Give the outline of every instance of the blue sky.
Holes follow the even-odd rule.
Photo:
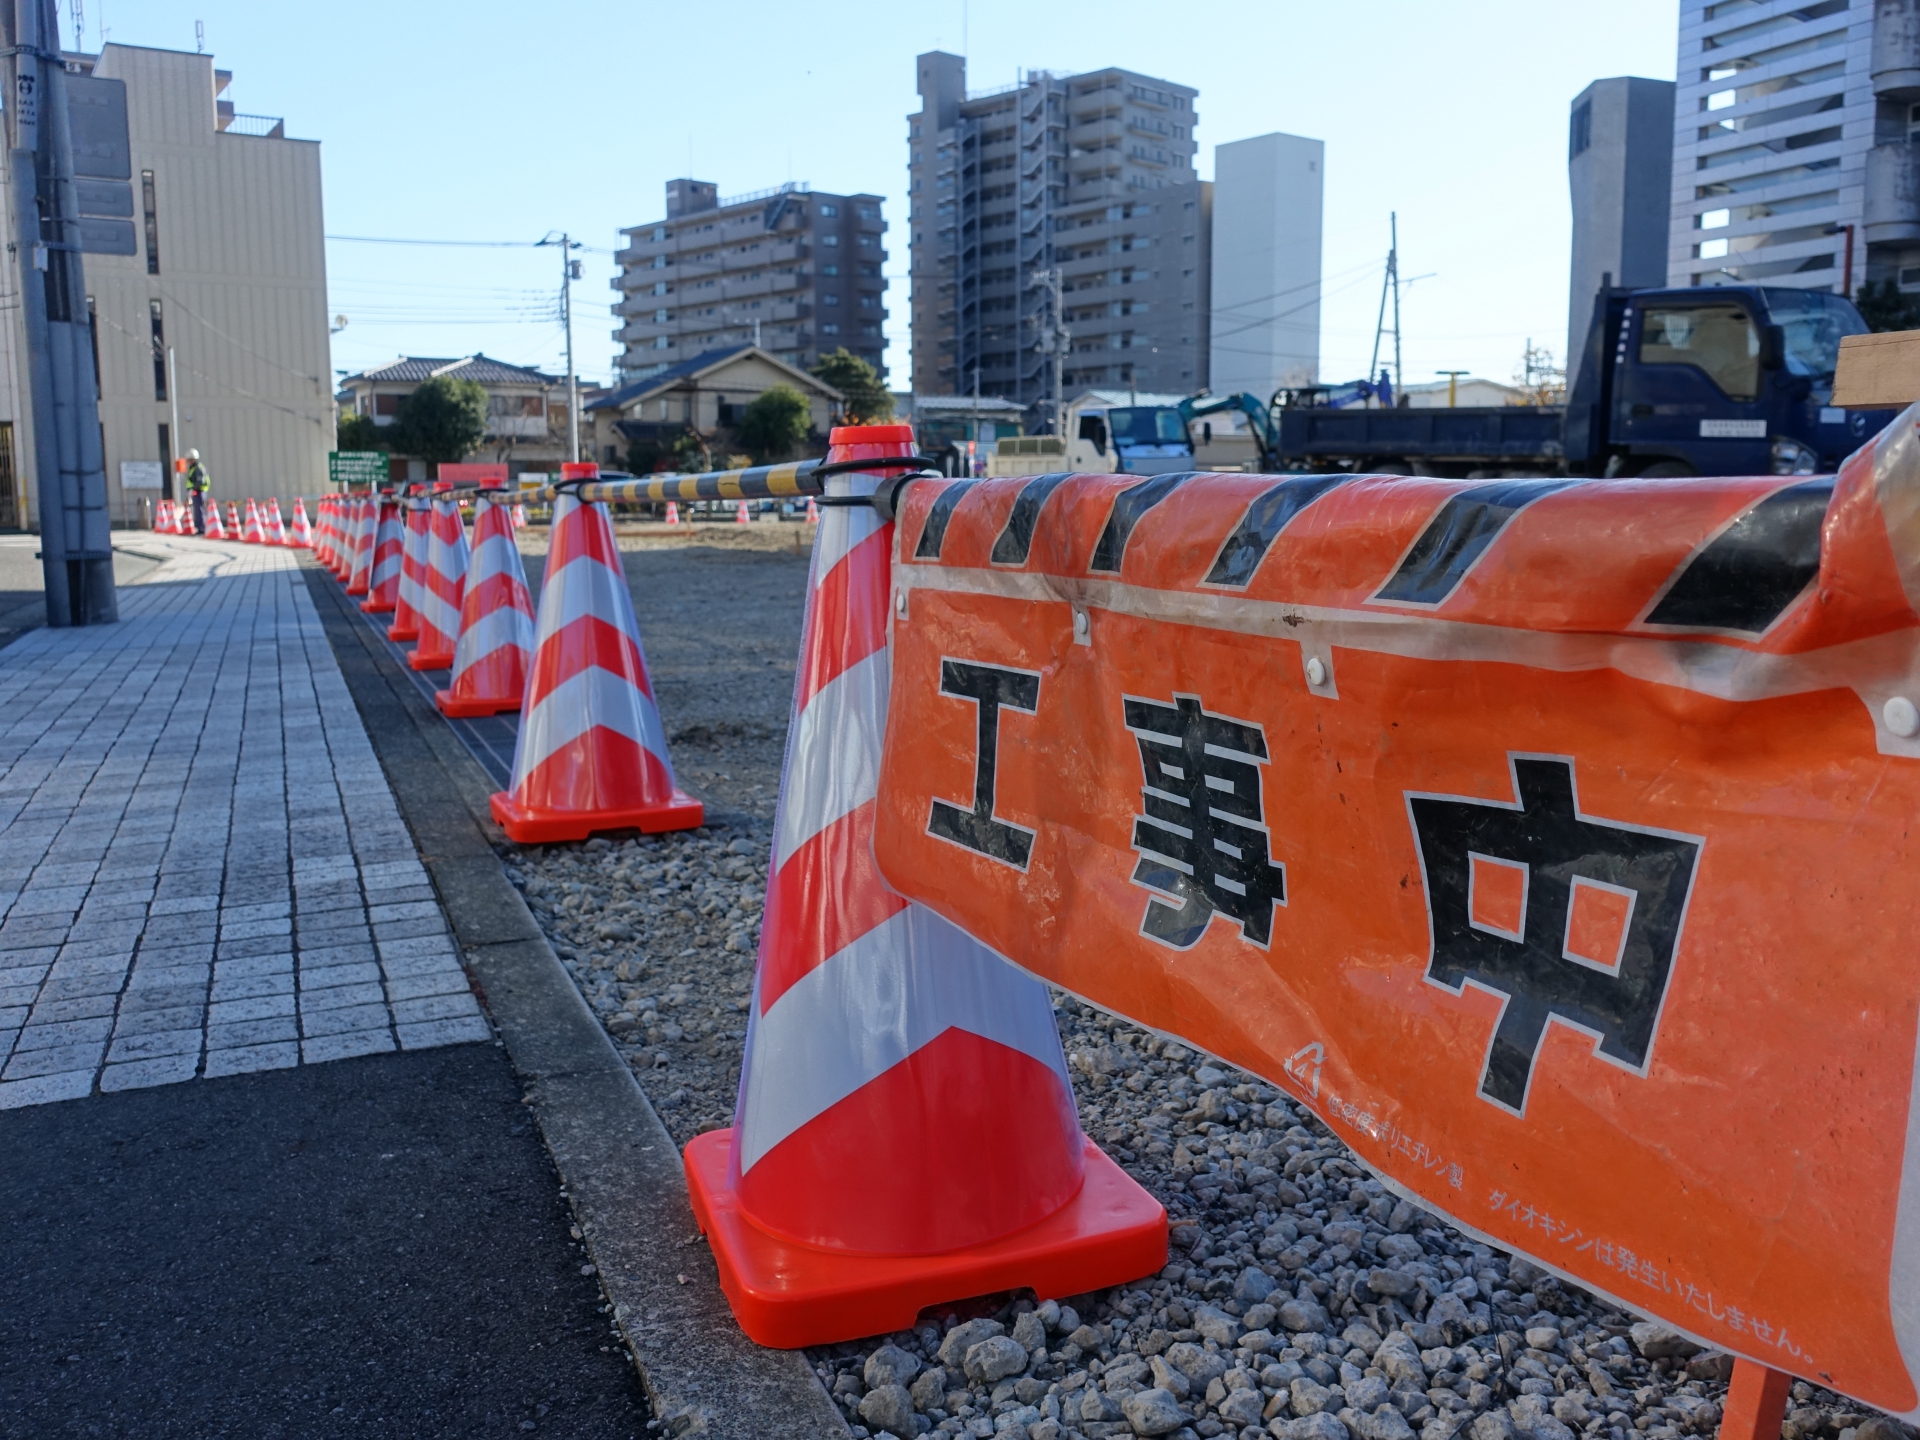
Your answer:
[[[193,50],[197,19],[240,112],[285,116],[288,134],[321,140],[330,235],[530,241],[563,227],[587,243],[585,280],[574,285],[576,357],[583,378],[605,379],[613,356],[610,278],[619,228],[660,218],[665,180],[691,172],[733,195],[799,179],[825,190],[878,192],[889,198],[889,359],[901,384],[906,360],[905,116],[914,109],[913,56],[934,47],[967,54],[972,89],[1013,82],[1023,67],[1069,72],[1116,64],[1197,86],[1201,174],[1210,179],[1214,144],[1281,129],[1327,142],[1322,377],[1362,374],[1371,346],[1390,210],[1399,211],[1403,276],[1432,274],[1408,290],[1403,310],[1407,381],[1450,367],[1508,380],[1528,339],[1565,348],[1569,232],[1565,155],[1568,102],[1594,77],[1674,76],[1677,0],[1478,0],[1450,7],[1409,0],[1339,5],[1288,0],[1203,9],[1166,3],[1036,4],[1031,0],[957,0],[892,6],[731,0],[727,5],[431,3],[415,0],[348,9],[222,0],[83,0],[86,39]],[[350,321],[334,339],[334,366],[353,369],[397,355],[486,353],[514,362],[561,366],[554,250],[430,248],[330,242],[330,306]],[[59,0],[69,41],[72,0]]]

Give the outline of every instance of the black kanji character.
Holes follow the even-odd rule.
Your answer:
[[[1261,727],[1204,712],[1197,697],[1175,695],[1174,704],[1125,698],[1125,724],[1138,738],[1143,774],[1143,815],[1136,817],[1132,847],[1141,854],[1131,880],[1163,895],[1148,902],[1141,933],[1179,950],[1198,943],[1216,911],[1241,925],[1243,937],[1265,948],[1269,942],[1274,904],[1285,904],[1284,866],[1271,862],[1267,828],[1264,824],[1259,767],[1269,760]]]
[[[1517,803],[1409,793],[1407,799],[1416,836],[1430,909],[1433,946],[1426,977],[1458,995],[1468,980],[1507,997],[1489,1049],[1479,1090],[1484,1098],[1522,1112],[1539,1043],[1549,1020],[1556,1018],[1596,1037],[1600,1055],[1644,1074],[1681,929],[1702,842],[1696,837],[1587,817],[1578,810],[1572,762],[1560,757],[1510,757]],[[1631,897],[1617,965],[1584,962],[1569,951],[1569,918],[1576,878]],[[1473,857],[1524,869],[1522,910],[1517,931],[1510,934],[1471,915]]]
[[[1035,832],[994,818],[999,716],[1002,707],[1030,714],[1036,711],[1040,679],[1036,673],[954,660],[942,660],[941,693],[978,704],[978,731],[974,804],[970,811],[936,798],[931,802],[927,832],[1023,870],[1026,869]]]

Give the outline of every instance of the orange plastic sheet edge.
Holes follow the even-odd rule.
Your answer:
[[[898,517],[892,694],[874,846],[887,881],[1056,985],[1270,1079],[1312,1107],[1383,1179],[1467,1228],[1703,1341],[1911,1418],[1920,1363],[1920,1146],[1914,1134],[1920,790],[1920,406],[1825,478],[1493,482],[1341,476],[1061,476],[913,484]]]

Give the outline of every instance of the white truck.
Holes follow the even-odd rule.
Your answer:
[[[1094,391],[1084,394],[1068,404],[1066,436],[1007,437],[999,440],[986,470],[990,477],[1033,475],[1058,472],[1153,474],[1191,470],[1195,467],[1194,445],[1179,397]]]

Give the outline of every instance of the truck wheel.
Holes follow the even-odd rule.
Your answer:
[[[1638,478],[1691,478],[1696,473],[1684,462],[1672,460],[1657,461],[1638,472]]]

